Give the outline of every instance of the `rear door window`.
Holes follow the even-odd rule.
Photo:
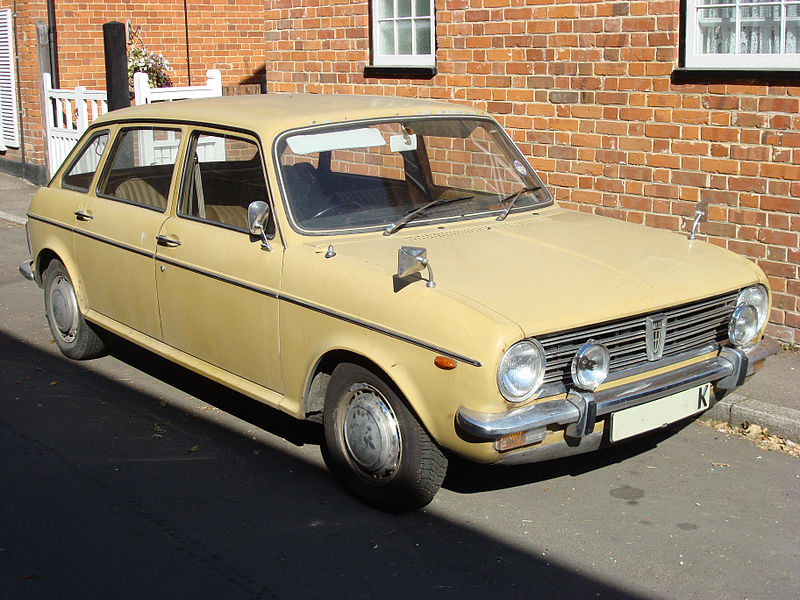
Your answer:
[[[117,136],[97,191],[98,195],[105,197],[139,205],[162,212],[166,209],[170,186],[181,139],[181,131],[177,129],[145,127],[122,129]]]

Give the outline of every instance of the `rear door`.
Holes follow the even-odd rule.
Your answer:
[[[76,213],[75,250],[89,309],[157,339],[162,338],[155,286],[155,255],[158,232],[165,220],[182,133],[181,129],[130,126],[121,128],[116,135],[94,193],[87,195],[85,205]]]

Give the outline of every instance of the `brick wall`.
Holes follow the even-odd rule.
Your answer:
[[[173,85],[189,85],[183,1],[130,3],[123,0],[60,0],[55,3],[59,83],[62,88],[72,88],[81,85],[89,89],[105,89],[105,75],[102,24],[111,21],[130,22],[132,30],[137,30],[149,50],[163,54],[170,62],[174,70],[170,73]],[[189,53],[192,85],[204,83],[206,70],[212,68],[221,69],[224,86],[258,83],[264,72],[264,0],[190,0],[188,5]],[[17,33],[21,103],[24,133],[24,162],[39,167],[43,176],[44,154],[44,139],[42,133],[36,48],[36,20],[47,22],[46,0],[31,0],[17,3]],[[9,150],[3,157],[9,163],[23,162],[23,148]],[[0,8],[14,8],[14,3],[1,0]]]
[[[497,116],[564,206],[661,228],[685,232],[697,200],[712,201],[711,221],[701,227],[710,242],[749,257],[768,273],[775,298],[769,333],[779,339],[800,343],[800,282],[798,278],[800,217],[800,86],[735,81],[680,84],[671,82],[679,51],[679,0],[621,2],[573,0],[436,0],[437,75],[427,78],[364,77],[364,67],[369,64],[369,14],[367,1],[275,0],[266,4],[266,55],[268,86],[270,92],[367,93],[445,99],[477,106]]]

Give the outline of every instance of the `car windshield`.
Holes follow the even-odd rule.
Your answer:
[[[511,212],[526,211],[550,203],[552,199],[540,180],[499,125],[489,118],[443,117],[420,117],[311,128],[285,134],[276,145],[276,156],[287,206],[294,222],[302,230],[314,233],[381,228],[389,232],[416,224],[501,215],[511,206]]]

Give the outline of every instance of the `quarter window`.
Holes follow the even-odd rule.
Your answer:
[[[686,33],[686,68],[692,68],[781,70],[800,68],[800,0],[687,0],[685,29]]]
[[[181,137],[181,130],[160,128],[132,128],[124,129],[118,133],[105,170],[98,187],[98,195],[149,207],[163,212],[166,208],[169,191]]]
[[[372,22],[373,66],[418,67],[435,67],[435,20],[433,0],[372,0]]]
[[[72,164],[62,178],[62,186],[68,188],[87,193],[105,148],[108,142],[109,136],[108,131],[103,131],[93,136]]]

